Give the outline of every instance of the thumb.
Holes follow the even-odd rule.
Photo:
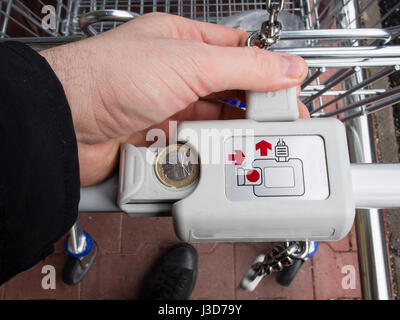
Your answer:
[[[271,52],[257,48],[249,47],[220,47],[208,45],[208,50],[201,51],[207,55],[207,59],[199,59],[205,64],[201,66],[205,72],[202,72],[200,76],[207,76],[207,81],[212,83],[213,87],[209,89],[213,92],[217,92],[237,89],[255,91],[274,91],[285,88],[300,85],[307,75],[307,64],[301,57],[282,53]]]

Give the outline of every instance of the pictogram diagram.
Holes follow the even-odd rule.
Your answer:
[[[255,152],[259,151],[260,157],[255,159],[252,164],[252,168],[245,168],[240,166],[246,157],[244,153],[240,150],[235,150],[235,153],[231,155],[229,160],[234,161],[236,169],[237,181],[237,186],[242,187],[253,187],[253,194],[257,197],[297,196],[302,196],[305,192],[303,161],[298,158],[290,158],[289,147],[281,137],[273,148],[275,157],[271,157],[272,145],[267,140],[262,140],[255,145]]]

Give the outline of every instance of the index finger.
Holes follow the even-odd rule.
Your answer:
[[[243,46],[249,35],[247,32],[237,29],[211,23],[202,22],[174,15],[156,12],[147,14],[128,22],[118,28],[133,28],[132,30],[139,32],[143,35],[147,35],[179,39],[187,39],[194,40],[217,46]]]

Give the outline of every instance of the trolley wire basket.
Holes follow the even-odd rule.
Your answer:
[[[400,46],[392,45],[400,31],[400,27],[392,26],[388,23],[400,11],[400,1],[393,1],[394,5],[388,6],[376,0],[286,0],[284,7],[284,11],[298,16],[304,26],[302,30],[282,30],[281,40],[304,40],[304,47],[277,47],[271,49],[300,55],[307,60],[309,67],[308,77],[301,86],[301,99],[309,109],[312,117],[337,117],[346,123],[351,157],[353,162],[376,162],[374,147],[371,138],[371,121],[370,114],[387,107],[395,105],[400,101],[400,86],[391,81],[400,74]],[[38,49],[80,39],[86,35],[103,32],[137,16],[152,12],[164,12],[211,23],[220,23],[223,18],[246,11],[265,8],[265,1],[253,0],[107,0],[54,0],[50,1],[38,0],[0,0],[0,41],[11,39],[23,41]],[[361,271],[365,273],[364,296],[375,298],[384,298],[390,295],[387,280],[388,268],[384,236],[382,232],[382,221],[376,208],[361,212],[358,216],[358,238],[363,247],[360,247]],[[42,22],[48,11],[42,9],[46,6],[52,6],[55,18],[55,23],[52,29]],[[367,258],[367,251],[373,252]]]

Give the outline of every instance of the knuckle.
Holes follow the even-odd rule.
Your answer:
[[[210,70],[211,64],[204,63],[205,60],[191,59],[191,63],[193,68],[196,72],[197,76],[196,82],[197,84],[197,88],[196,93],[199,97],[203,97],[213,92],[218,86],[223,81],[220,79],[220,75],[215,75],[215,70]]]
[[[252,50],[248,50],[249,59],[252,59],[254,62],[254,67],[256,72],[262,76],[266,76],[266,75],[270,74],[273,63],[273,60],[269,53],[257,48],[252,48],[250,47],[246,49],[250,49]]]
[[[180,17],[175,15],[169,14],[162,12],[152,12],[147,14],[146,14],[149,18],[156,19],[157,19],[158,23],[160,21],[164,23],[174,23],[178,20],[182,18]]]
[[[165,13],[159,12],[150,12],[152,13],[148,13],[145,15],[149,18],[155,18],[159,19],[168,17],[169,15]]]

